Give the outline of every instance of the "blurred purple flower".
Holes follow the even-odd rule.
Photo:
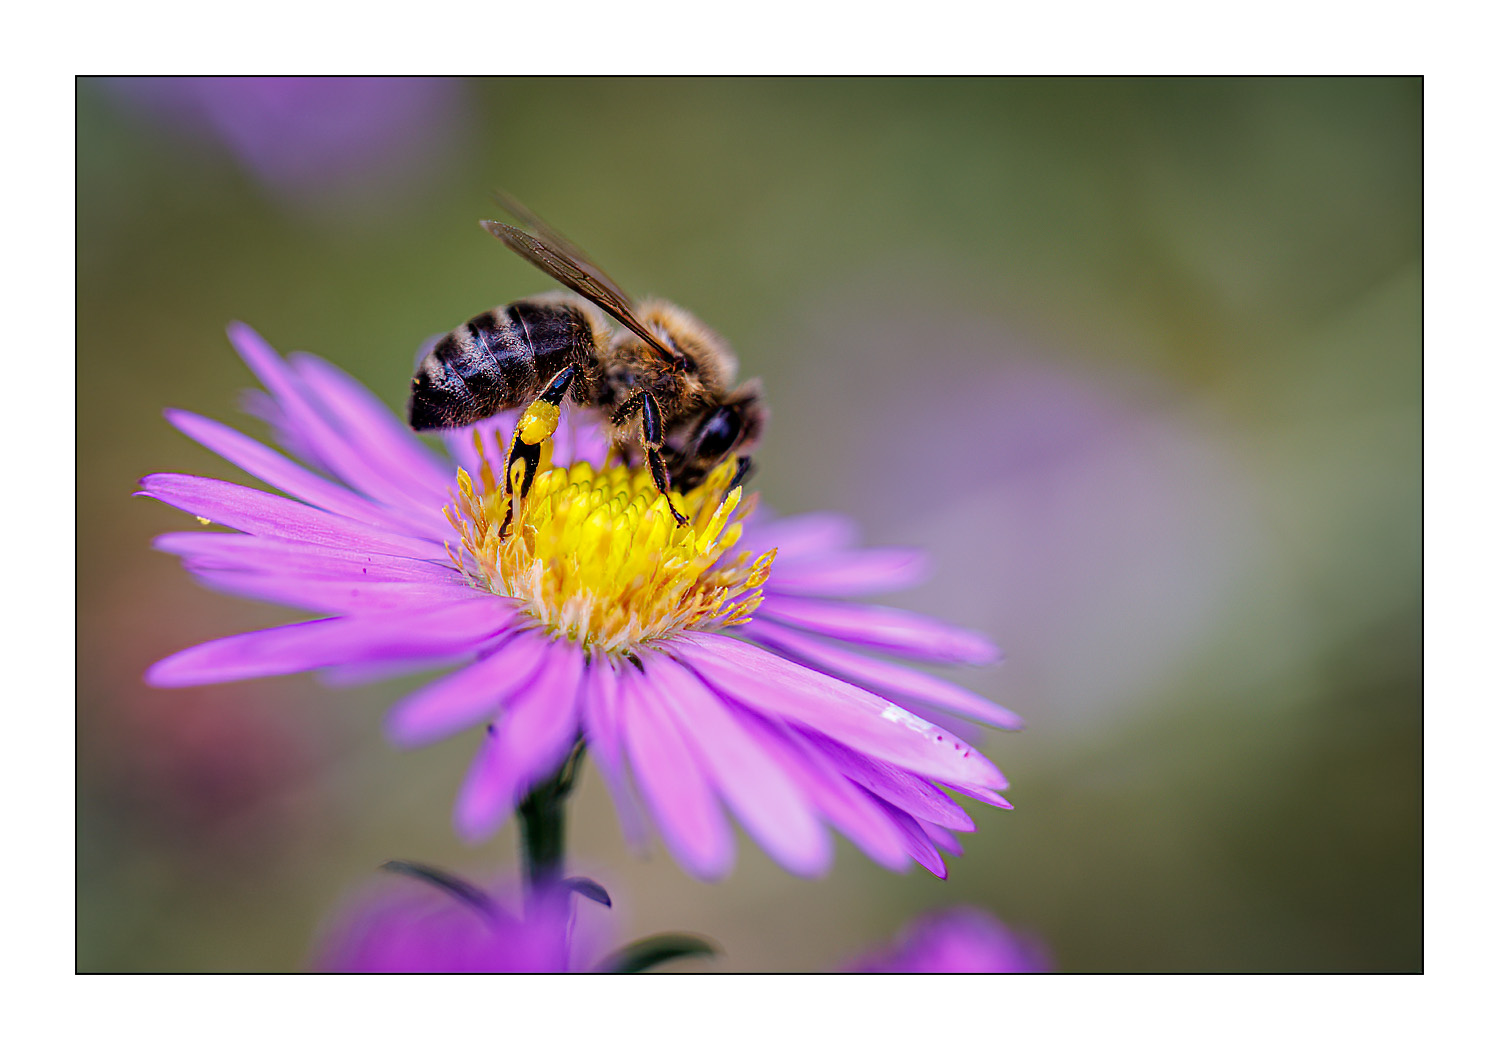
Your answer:
[[[938,849],[961,853],[953,831],[973,831],[973,822],[943,787],[1006,809],[1003,774],[968,743],[921,713],[1019,728],[1013,713],[930,674],[880,658],[888,655],[940,663],[989,663],[999,654],[983,636],[899,609],[833,600],[908,586],[924,572],[923,558],[908,549],[856,549],[849,521],[821,513],[764,521],[726,491],[731,463],[679,500],[693,525],[677,529],[643,469],[600,468],[606,449],[599,428],[583,416],[564,417],[551,455],[568,467],[542,473],[503,539],[495,526],[503,505],[489,464],[500,461],[497,431],[487,426],[447,435],[459,478],[369,392],[324,360],[302,354],[285,362],[249,328],[235,325],[230,339],[270,393],[255,408],[323,476],[218,423],[174,409],[167,416],[185,434],[295,499],[206,478],[161,473],[142,479],[143,493],[237,533],[181,532],[157,538],[203,583],[229,593],[328,613],[329,617],[207,642],[162,660],[147,672],[148,683],[171,688],[322,669],[336,682],[353,683],[466,660],[468,665],[408,695],[387,717],[387,732],[399,745],[418,746],[486,722],[489,730],[457,801],[455,827],[469,840],[494,833],[530,789],[553,774],[580,735],[601,771],[632,843],[646,841],[637,791],[677,861],[697,878],[720,878],[733,866],[734,842],[721,802],[781,865],[802,876],[820,876],[832,862],[829,823],[880,864],[900,870],[912,859],[944,877]]]
[[[586,961],[575,958],[573,941],[574,905],[570,892],[554,892],[531,896],[522,908],[516,894],[484,892],[460,882],[465,894],[447,892],[431,883],[388,874],[355,893],[341,905],[318,934],[309,969],[319,972],[358,973],[563,973],[586,967]]]
[[[195,696],[140,690],[91,713],[108,745],[88,761],[113,806],[120,806],[171,838],[174,847],[243,867],[249,855],[264,863],[292,837],[297,827],[317,818],[317,804],[296,790],[305,785],[315,767],[319,743],[290,726],[283,713],[266,706],[241,704],[235,696],[220,704],[205,705]]]
[[[107,90],[127,105],[179,131],[220,143],[259,181],[281,196],[331,198],[350,189],[396,190],[442,166],[459,139],[465,106],[463,84],[446,78],[366,77],[142,77],[110,79]]]
[[[781,396],[782,439],[807,450],[823,501],[865,516],[877,513],[884,533],[932,550],[981,548],[983,555],[948,564],[921,596],[926,607],[1003,638],[1027,658],[1007,669],[1006,692],[1046,719],[1048,731],[1092,730],[1136,706],[1154,704],[1199,670],[1203,647],[1225,637],[1252,607],[1256,623],[1279,621],[1276,646],[1247,648],[1240,666],[1217,665],[1252,692],[1305,645],[1306,625],[1283,596],[1285,559],[1275,557],[1264,498],[1246,453],[1256,442],[1169,378],[1031,343],[943,296],[942,288],[903,264],[898,271],[851,277],[848,293],[821,298],[791,342],[815,346],[796,385]],[[852,409],[840,426],[825,426],[797,400],[834,388]],[[890,478],[921,479],[922,499],[895,499],[856,484],[873,469]],[[886,419],[920,420],[920,441],[902,427],[879,426]]]
[[[1054,970],[1049,955],[1042,944],[1032,938],[1015,934],[989,913],[970,906],[959,906],[929,913],[908,924],[893,943],[864,954],[844,968],[845,972],[872,973],[1045,973]]]

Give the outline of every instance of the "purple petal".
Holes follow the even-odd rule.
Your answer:
[[[629,781],[623,754],[623,737],[617,710],[620,672],[605,658],[596,658],[589,664],[580,696],[580,704],[589,753],[613,799],[626,842],[637,851],[643,850],[649,841],[649,830],[637,797]]]
[[[895,591],[915,585],[925,579],[929,572],[929,560],[923,551],[913,548],[873,548],[824,554],[817,557],[783,561],[778,553],[775,569],[765,587],[766,593],[832,597],[848,597]]]
[[[455,573],[443,582],[317,580],[293,574],[275,574],[205,568],[190,563],[187,568],[202,584],[222,593],[311,611],[335,614],[350,614],[377,611],[390,611],[487,597],[485,593],[471,587]]]
[[[812,740],[830,759],[836,768],[852,781],[876,796],[914,816],[939,825],[964,831],[973,831],[975,826],[967,813],[939,789],[911,773],[854,751],[826,738]]]
[[[478,435],[483,444],[489,462],[497,467],[504,462],[506,449],[503,437],[510,432],[519,414],[519,410],[502,412],[470,426],[441,432],[440,436],[450,456],[473,478],[478,479],[481,474],[480,462],[474,444],[474,435]]]
[[[473,842],[496,831],[534,785],[555,773],[578,736],[577,697],[583,666],[583,651],[572,642],[551,640],[540,669],[532,681],[509,702],[503,716],[493,724],[457,800],[454,816],[455,828],[462,837]]]
[[[909,711],[943,730],[945,734],[965,739],[973,737],[977,740],[983,739],[977,733],[979,727],[975,726],[974,722],[954,715],[950,712],[907,697],[900,697],[897,701]]]
[[[940,879],[946,879],[947,873],[945,863],[918,821],[902,810],[876,798],[875,800],[897,826],[904,839],[909,855],[925,868]]]
[[[469,728],[497,714],[502,706],[531,684],[544,657],[552,644],[540,632],[526,630],[502,640],[499,648],[470,665],[430,684],[403,699],[388,712],[385,721],[386,735],[397,745],[407,747],[422,746]]]
[[[478,478],[480,471],[480,463],[474,447],[474,433],[478,434],[483,442],[490,463],[498,465],[504,461],[507,435],[511,434],[520,414],[520,409],[502,411],[471,426],[440,432],[450,456],[473,477]],[[552,440],[551,463],[563,466],[585,460],[596,465],[602,463],[609,449],[608,442],[598,421],[590,410],[564,408]]]
[[[755,615],[846,641],[881,648],[898,655],[931,662],[985,665],[1000,660],[1001,652],[985,636],[910,611],[880,606],[775,596],[767,596]]]
[[[1023,721],[1012,712],[976,694],[925,672],[831,645],[798,631],[763,621],[757,621],[741,627],[741,633],[837,677],[857,682],[883,695],[893,694],[927,703],[976,721],[1013,730],[1023,728]]]
[[[417,516],[375,504],[341,485],[328,481],[277,452],[225,425],[190,412],[168,408],[166,417],[179,431],[259,479],[304,502],[339,515],[395,532],[432,533],[430,515]],[[450,526],[435,538],[452,533]],[[435,504],[441,506],[447,502],[444,498]]]
[[[269,569],[310,579],[381,582],[405,581],[436,584],[463,581],[449,561],[438,564],[426,560],[377,554],[361,550],[313,545],[239,533],[199,532],[176,532],[158,535],[152,543],[155,549],[183,557],[185,566],[191,570],[208,569],[255,572]]]
[[[246,363],[277,400],[284,414],[288,426],[296,431],[320,462],[324,463],[346,484],[382,502],[395,506],[406,506],[430,512],[434,529],[442,527],[441,506],[429,507],[417,500],[392,477],[387,464],[382,462],[378,447],[367,443],[365,436],[352,431],[341,433],[325,415],[325,409],[312,400],[302,381],[267,343],[247,325],[236,323],[229,326],[229,338]]]
[[[683,731],[683,736],[702,758],[702,767],[750,834],[786,869],[805,878],[825,874],[833,858],[830,838],[794,782],[727,711],[722,700],[703,685],[700,679],[669,658],[657,658],[645,664],[646,675]]]
[[[591,412],[580,410],[563,412],[554,440],[553,461],[561,466],[585,460],[596,465],[602,464],[609,450],[609,443],[602,428]]]
[[[218,524],[249,533],[322,546],[366,550],[376,553],[435,560],[447,558],[442,546],[432,540],[415,538],[354,521],[282,497],[216,479],[174,474],[154,474],[142,479],[142,494]]]
[[[292,367],[330,412],[344,423],[345,429],[378,450],[384,464],[404,483],[438,500],[440,505],[446,502],[454,474],[452,466],[438,457],[377,397],[351,376],[324,359],[309,354],[293,353],[289,359]]]
[[[917,823],[926,836],[938,847],[952,856],[956,857],[964,854],[963,846],[954,834],[946,828],[918,819]]]
[[[619,710],[634,776],[668,848],[689,873],[704,880],[715,880],[727,874],[734,862],[734,842],[725,818],[696,756],[641,674],[628,673],[620,680]]]
[[[251,388],[240,392],[239,407],[245,414],[263,421],[269,426],[275,443],[306,465],[329,474],[333,473],[330,467],[319,459],[314,451],[290,424],[276,399],[261,389]]]
[[[906,926],[895,942],[874,949],[841,968],[842,972],[909,974],[1011,974],[1052,972],[1055,968],[1047,948],[1032,937],[1010,931],[991,914],[969,906],[958,906],[927,913]]]
[[[498,599],[445,604],[434,608],[326,619],[277,627],[205,642],[161,660],[146,672],[146,682],[158,687],[182,687],[299,672],[367,660],[383,661],[426,658],[464,653],[513,624],[518,615],[514,601]]]
[[[752,519],[746,523],[740,546],[759,551],[778,548],[777,561],[791,561],[852,545],[858,540],[857,528],[851,519],[838,514],[819,512],[763,521]]]
[[[805,796],[811,800],[833,825],[876,862],[893,870],[904,870],[911,859],[905,849],[904,837],[870,796],[833,768],[827,756],[818,750],[797,731],[772,724],[767,719],[746,710],[734,712],[746,729],[798,784]]]
[[[1004,777],[981,753],[896,705],[855,686],[801,666],[731,636],[689,631],[673,643],[675,651],[716,689],[756,709],[807,726],[835,740],[923,776],[946,782],[1003,788]]]
[[[952,790],[999,808],[1009,810],[1014,808],[1012,804],[1000,794],[987,788],[967,787],[948,785]]]
[[[451,666],[463,657],[452,655],[419,659],[377,660],[366,660],[355,664],[331,667],[318,672],[318,678],[322,683],[332,688],[348,688],[362,686],[396,677],[401,677],[428,672]]]

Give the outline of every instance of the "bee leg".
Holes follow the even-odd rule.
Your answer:
[[[617,427],[638,410],[641,414],[641,440],[656,489],[666,498],[668,507],[677,523],[686,527],[690,522],[677,509],[672,501],[670,493],[670,475],[661,452],[664,441],[659,403],[649,391],[637,391],[624,401],[613,415],[612,420]]]
[[[731,491],[742,483],[754,469],[752,458],[744,454],[737,457],[736,469],[732,479],[726,491]]]
[[[635,413],[641,411],[644,400],[647,395],[644,391],[637,391],[629,396],[626,400],[619,405],[612,415],[611,422],[615,427],[621,427]]]
[[[683,527],[690,523],[677,509],[672,501],[670,493],[671,486],[670,475],[661,452],[663,440],[659,406],[653,396],[646,392],[642,407],[642,441],[654,482],[659,492],[665,497],[668,507],[677,523]]]
[[[679,512],[672,501],[670,494],[670,476],[659,449],[647,448],[646,453],[654,482],[659,492],[666,498],[668,507],[679,525],[686,527],[690,521]]]
[[[567,392],[575,375],[575,368],[570,365],[560,370],[527,408],[517,423],[506,458],[506,493],[526,497],[534,480],[539,465],[541,446],[556,430],[560,415],[560,404]]]

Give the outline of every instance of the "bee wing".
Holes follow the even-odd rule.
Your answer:
[[[480,225],[519,255],[573,291],[587,298],[628,328],[659,354],[665,364],[676,364],[678,355],[663,345],[658,337],[635,316],[632,302],[607,275],[577,249],[543,224],[532,233],[498,221],[483,220]],[[515,211],[511,204],[502,200],[501,204],[518,218],[533,225],[539,220],[523,209]]]
[[[606,289],[621,302],[631,305],[631,297],[596,263],[585,252],[515,198],[502,189],[491,190],[491,195],[498,205],[517,220],[519,227],[529,231],[539,240],[548,244],[565,256],[580,270],[587,274],[600,286]]]

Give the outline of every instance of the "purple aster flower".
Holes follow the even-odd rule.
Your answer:
[[[844,968],[846,972],[873,973],[1045,973],[1054,970],[1045,947],[1031,937],[1015,934],[988,912],[969,906],[959,906],[929,913],[908,924],[893,943],[864,954]]]
[[[576,905],[579,896],[611,909],[613,904],[605,890],[592,880],[575,878],[523,895],[506,888],[488,891],[453,875],[425,865],[397,861],[383,865],[387,872],[411,877],[403,880],[387,875],[352,894],[321,927],[312,954],[310,969],[323,972],[381,973],[553,973],[576,972],[637,973],[681,957],[716,954],[714,944],[690,934],[661,934],[642,938],[606,954],[602,951],[607,925],[598,920],[603,913],[587,903]],[[589,909],[586,918],[576,913],[579,907]]]
[[[900,870],[913,859],[940,877],[946,873],[938,848],[960,854],[954,833],[975,825],[944,788],[1005,808],[1005,779],[995,766],[947,725],[952,716],[1012,729],[1020,720],[992,702],[888,656],[938,663],[989,664],[999,652],[982,636],[910,612],[845,600],[911,584],[923,571],[921,556],[906,550],[856,548],[850,524],[829,514],[767,519],[728,487],[731,463],[679,498],[690,525],[678,527],[645,470],[607,465],[600,430],[582,413],[564,419],[531,493],[515,502],[515,526],[499,535],[504,507],[492,464],[503,461],[497,421],[448,435],[451,463],[434,454],[370,393],[326,361],[300,354],[284,362],[254,331],[236,324],[229,337],[268,391],[254,407],[308,467],[209,419],[173,409],[167,418],[184,433],[282,492],[285,497],[210,478],[161,473],[142,479],[143,493],[234,532],[177,532],[157,538],[203,583],[229,593],[313,610],[323,618],[206,642],[158,662],[146,674],[151,685],[175,687],[316,670],[343,684],[462,663],[393,707],[387,734],[400,745],[419,746],[481,724],[489,728],[456,802],[455,827],[471,841],[493,834],[530,790],[550,778],[580,740],[599,767],[632,844],[645,842],[647,814],[680,864],[697,878],[719,878],[733,865],[734,843],[724,806],[783,867],[805,877],[824,873],[832,860],[830,825],[881,865]]]
[[[319,933],[310,968],[320,972],[379,973],[568,973],[584,966],[573,942],[574,911],[573,894],[565,891],[532,895],[521,909],[519,896],[501,891],[489,893],[449,875],[416,866],[400,866],[425,872],[426,878],[410,879],[387,875],[361,889],[343,903]]]
[[[466,105],[464,84],[448,78],[362,77],[125,77],[106,80],[106,89],[126,105],[190,135],[219,142],[259,182],[283,198],[323,204],[355,189],[379,194],[399,190],[429,176],[433,168],[442,166],[460,140]]]

